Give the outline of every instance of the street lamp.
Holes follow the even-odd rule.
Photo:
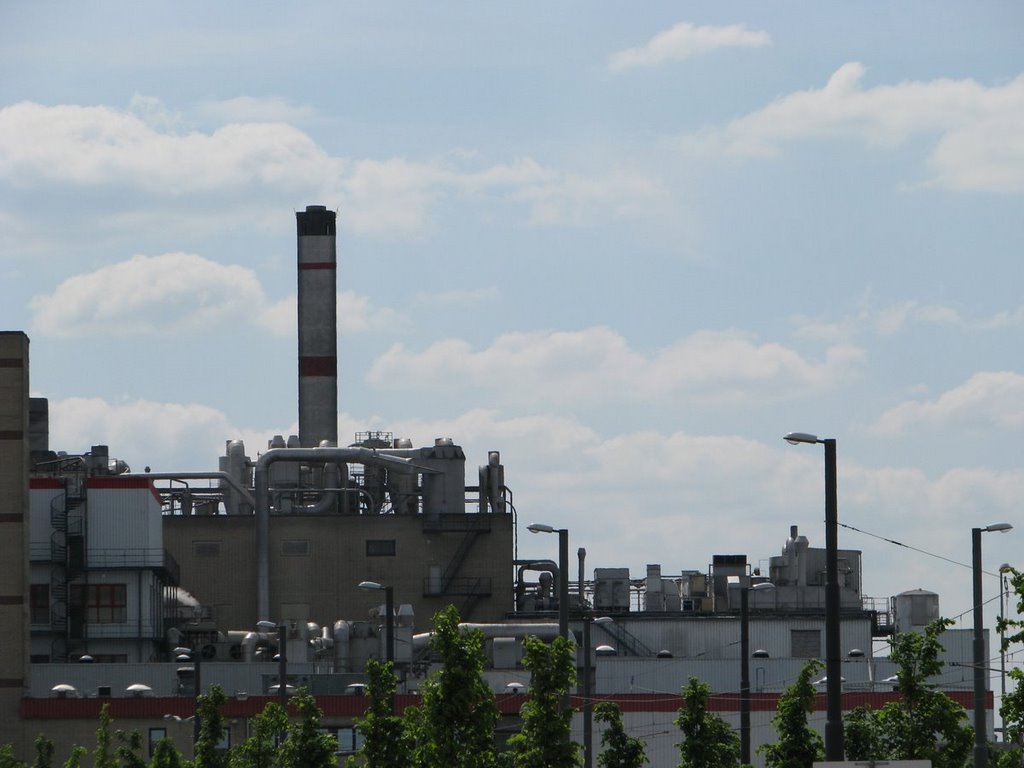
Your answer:
[[[193,668],[193,696],[194,700],[193,723],[193,747],[198,740],[200,729],[200,723],[198,699],[201,694],[201,651],[196,651],[188,647],[180,646],[173,649],[177,661],[181,661],[186,659],[191,660]]]
[[[389,585],[387,586],[371,581],[361,581],[357,587],[368,590],[383,590],[385,593],[385,631],[386,661],[394,663],[395,657],[394,616],[394,610],[393,587]]]
[[[558,609],[559,635],[565,638],[568,634],[568,556],[569,547],[568,540],[568,530],[563,528],[559,529],[543,523],[535,523],[526,527],[532,533],[557,533],[559,538],[559,558]]]
[[[740,603],[741,637],[740,715],[741,749],[741,763],[750,765],[750,735],[751,731],[750,718],[750,661],[751,656],[749,638],[749,591],[754,590],[774,589],[775,585],[770,582],[763,582],[753,585],[740,587],[741,599]]]
[[[974,768],[987,768],[988,760],[987,734],[985,713],[986,669],[985,647],[983,631],[982,578],[982,557],[981,534],[987,532],[1005,532],[1013,529],[1010,523],[995,523],[982,528],[972,528],[973,619],[973,638],[974,726],[975,730],[974,751]]]
[[[559,636],[565,639],[568,635],[568,565],[569,553],[568,530],[555,528],[547,524],[539,523],[533,523],[526,527],[532,533],[557,533],[559,542],[559,553],[558,612]],[[570,696],[567,688],[565,694],[561,697],[560,712],[568,711],[570,707]]]
[[[583,628],[583,698],[584,760],[584,768],[591,768],[592,764],[593,744],[593,727],[592,723],[593,697],[593,681],[591,655],[591,624],[608,624],[614,621],[611,617],[605,616],[593,618],[588,610],[584,615]]]
[[[826,670],[827,684],[826,688],[827,718],[825,726],[825,761],[844,761],[844,739],[842,714],[839,595],[838,574],[838,509],[836,440],[829,438],[819,439],[816,435],[800,432],[791,432],[783,437],[789,444],[823,444],[825,451],[825,508],[826,554],[825,608]]]
[[[287,651],[286,653],[288,627],[284,622],[277,624],[268,620],[259,620],[256,625],[258,630],[268,633],[276,630],[278,637],[278,679],[277,692],[279,703],[283,710],[287,712]]]

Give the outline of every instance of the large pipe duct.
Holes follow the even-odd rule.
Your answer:
[[[337,422],[338,400],[337,374],[336,239],[336,213],[318,205],[309,205],[304,212],[296,212],[297,226],[297,272],[299,436],[300,445],[304,448],[316,447],[325,440],[337,446]]]

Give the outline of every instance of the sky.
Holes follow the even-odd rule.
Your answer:
[[[971,608],[971,528],[1009,521],[1019,530],[983,536],[985,569],[1022,566],[1024,394],[1024,6],[1018,3],[600,2],[14,3],[0,5],[0,328],[30,334],[32,394],[49,397],[51,448],[79,454],[100,443],[138,471],[215,470],[226,440],[243,439],[254,457],[273,435],[297,433],[295,212],[316,203],[338,211],[340,440],[366,430],[384,430],[422,445],[451,436],[467,453],[467,484],[490,450],[500,450],[519,521],[521,557],[556,557],[556,538],[524,532],[532,521],[570,529],[570,549],[587,548],[587,567],[628,567],[636,579],[657,562],[665,575],[708,567],[713,555],[742,553],[764,568],[796,524],[813,546],[824,546],[822,449],[784,443],[783,434],[801,430],[838,441],[840,547],[863,551],[863,594],[882,599],[917,587],[938,592],[944,616]],[[991,620],[1000,580],[983,580]]]

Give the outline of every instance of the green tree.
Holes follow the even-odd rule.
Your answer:
[[[371,659],[367,664],[366,670],[368,681],[367,691],[370,702],[365,716],[357,722],[356,727],[363,737],[363,744],[359,753],[366,768],[406,768],[412,745],[406,733],[406,725],[402,718],[392,714],[391,707],[396,687],[392,662],[379,662]],[[348,759],[348,766],[354,766],[358,764],[354,757]]]
[[[580,745],[570,740],[572,709],[562,707],[565,696],[576,681],[575,646],[567,638],[557,637],[549,644],[539,638],[531,636],[525,639],[523,665],[531,674],[527,700],[520,710],[522,725],[520,732],[508,740],[508,761],[513,768],[567,768],[578,765]]]
[[[87,748],[75,745],[72,749],[68,759],[63,763],[63,768],[80,768],[82,759],[88,752]]]
[[[118,729],[115,733],[117,744],[115,753],[121,768],[146,768],[146,762],[142,755],[142,738],[138,729],[128,732]]]
[[[9,744],[0,745],[0,768],[26,768],[26,764],[16,758],[13,745]]]
[[[876,727],[874,711],[865,706],[859,706],[852,710],[844,722],[844,746],[847,759],[853,761],[869,761],[874,759],[874,755],[881,754],[878,731]]]
[[[198,737],[195,743],[193,764],[194,768],[227,768],[228,758],[227,752],[217,747],[223,739],[226,723],[220,709],[227,701],[227,697],[221,686],[213,685],[207,694],[200,695],[197,699],[196,714],[200,721]]]
[[[765,755],[766,768],[812,768],[813,763],[825,759],[822,737],[808,725],[808,713],[812,711],[816,692],[811,678],[821,669],[821,661],[814,659],[805,664],[794,683],[785,690],[779,700],[776,713],[772,721],[778,738],[777,742],[760,746],[757,753]]]
[[[334,768],[337,763],[336,753],[337,741],[332,735],[321,730],[321,714],[312,695],[307,692],[304,688],[300,688],[292,698],[291,703],[299,718],[290,724],[280,751],[280,765],[284,768]]]
[[[431,649],[440,657],[441,667],[430,675],[421,688],[422,705],[406,713],[410,736],[414,742],[412,764],[421,768],[488,768],[495,764],[494,729],[500,715],[494,695],[483,676],[485,661],[483,634],[478,630],[460,630],[458,611],[450,604],[435,615]]]
[[[997,752],[991,761],[995,768],[1019,768],[1024,762],[1024,752],[1020,746],[1024,741],[1024,672],[1015,668],[1008,672],[1013,687],[1001,699],[1000,712],[1004,730],[1003,735],[1005,741],[1017,746]],[[999,617],[998,628],[1003,637],[1001,650],[1005,652],[1011,645],[1024,641],[1024,622],[1019,617],[1024,611],[1024,574],[1012,567],[1008,573],[1011,588],[1016,596],[1016,614],[1018,618]]]
[[[269,702],[263,710],[252,718],[249,724],[250,736],[241,744],[229,751],[229,768],[273,768],[279,764],[279,742],[281,734],[285,733],[288,727],[288,717],[286,711],[276,702]]]
[[[683,736],[683,741],[679,744],[680,754],[679,768],[734,768],[740,764],[740,742],[738,736],[725,721],[707,710],[711,687],[692,676],[682,693],[684,702],[675,721]]]
[[[600,702],[594,708],[594,720],[606,726],[602,738],[602,750],[597,759],[598,768],[640,768],[648,761],[643,740],[628,736],[623,726],[621,712],[618,706],[611,702]]]
[[[165,737],[156,743],[153,750],[153,755],[148,768],[182,768],[183,764],[182,756],[175,747],[171,739]]]
[[[952,621],[940,618],[928,625],[923,632],[903,632],[890,639],[890,657],[897,665],[896,691],[900,694],[899,700],[891,702],[874,712],[859,712],[853,724],[856,741],[847,747],[847,756],[852,759],[869,760],[930,760],[934,768],[962,768],[970,756],[973,744],[973,730],[962,707],[928,682],[928,678],[940,673],[944,665],[940,657],[942,647],[938,639]],[[869,750],[875,753],[860,754]]]
[[[100,725],[96,732],[96,746],[93,752],[93,768],[117,768],[117,764],[111,749],[112,741],[111,727],[112,719],[110,715],[108,703],[104,703],[101,708],[100,715]]]
[[[39,734],[36,738],[34,744],[36,753],[36,757],[32,768],[51,768],[54,751],[55,747],[53,741],[43,734]]]

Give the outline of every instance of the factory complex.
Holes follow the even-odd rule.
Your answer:
[[[578,647],[579,682],[572,694],[574,741],[600,745],[586,703],[609,699],[619,704],[628,733],[645,740],[651,766],[678,765],[680,691],[692,676],[712,686],[711,707],[747,737],[756,766],[758,745],[776,740],[771,721],[780,695],[810,659],[826,659],[827,548],[814,545],[820,528],[816,520],[781,529],[775,552],[708,554],[707,562],[679,565],[649,564],[642,574],[611,564],[588,564],[584,549],[567,552],[568,532],[541,525],[534,532],[559,535],[559,560],[529,557],[542,537],[526,534],[533,513],[513,506],[514,467],[505,468],[498,445],[484,456],[466,456],[455,435],[441,435],[425,446],[384,430],[338,436],[336,214],[320,205],[297,212],[298,348],[298,436],[273,435],[260,447],[227,438],[218,468],[152,473],[119,460],[116,445],[51,446],[47,400],[30,396],[30,339],[21,331],[0,332],[0,744],[12,743],[19,759],[30,760],[34,738],[45,732],[65,756],[73,744],[92,745],[101,705],[108,702],[117,728],[139,731],[147,748],[168,737],[185,756],[192,756],[195,695],[217,684],[228,695],[226,744],[240,744],[248,734],[249,719],[270,702],[302,686],[315,695],[327,728],[337,736],[340,762],[360,746],[354,724],[366,709],[364,668],[369,659],[394,658],[399,679],[396,707],[412,706],[434,665],[429,646],[432,616],[449,604],[486,638],[487,678],[503,712],[502,733],[514,732],[530,675],[522,666],[524,637],[554,638],[567,627]],[[894,664],[879,652],[893,633],[919,630],[940,616],[939,595],[923,589],[875,598],[862,594],[862,552],[840,548],[836,554],[843,711],[893,700]],[[947,666],[933,684],[972,709],[972,633],[954,628],[942,636]],[[822,731],[826,721],[825,680],[810,723]],[[992,695],[986,694],[987,736],[992,737]]]

